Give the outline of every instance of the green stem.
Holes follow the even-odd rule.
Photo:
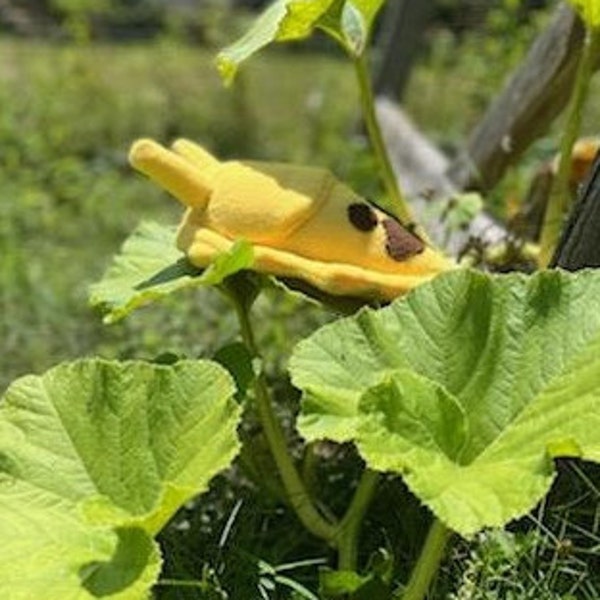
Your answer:
[[[361,526],[365,514],[376,490],[379,480],[379,474],[369,469],[365,469],[360,480],[350,505],[339,525],[337,544],[339,554],[338,563],[340,570],[345,570],[356,571],[357,565],[357,558],[358,540]]]
[[[365,123],[374,154],[379,164],[381,178],[391,203],[391,211],[402,223],[413,223],[412,213],[401,191],[389,157],[375,111],[375,103],[369,71],[367,65],[366,53],[364,52],[353,58],[353,62],[360,92],[361,104]]]
[[[559,165],[549,196],[541,235],[539,264],[543,268],[547,266],[551,259],[560,235],[564,218],[571,205],[571,194],[569,188],[569,181],[571,174],[572,152],[581,128],[582,112],[589,90],[591,80],[600,47],[600,29],[587,28],[582,52],[579,60],[572,98],[569,104],[565,129],[561,142]]]
[[[408,584],[404,591],[392,597],[397,600],[424,600],[434,577],[438,570],[444,555],[447,543],[451,535],[451,531],[443,525],[437,518],[433,523],[428,534],[417,563],[412,573]]]
[[[168,587],[191,587],[200,589],[206,591],[207,584],[203,582],[196,580],[187,580],[165,579],[161,579],[153,585],[157,587],[159,586]]]
[[[281,426],[274,413],[268,388],[265,379],[263,372],[256,379],[254,385],[256,406],[259,418],[287,494],[289,502],[300,520],[307,530],[334,546],[337,527],[326,520],[316,509],[301,479],[291,456],[288,451],[286,440]],[[250,351],[255,357],[260,357],[253,330],[249,318],[248,312],[243,304],[234,294],[228,295],[233,303],[238,317],[242,338]]]
[[[247,440],[243,443],[250,445],[246,451],[238,455],[238,459],[245,475],[258,486],[268,495],[279,502],[287,503],[287,495],[276,472],[271,468],[271,464],[264,465],[254,457],[264,449],[253,441]]]

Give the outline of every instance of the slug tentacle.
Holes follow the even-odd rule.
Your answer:
[[[222,163],[206,150],[194,143],[186,139],[180,138],[173,143],[171,147],[174,152],[190,162],[198,171],[203,173],[205,178],[210,181],[215,177]]]
[[[204,176],[203,172],[199,170],[187,160],[178,155],[164,148],[159,144],[149,139],[141,139],[134,143],[129,154],[129,160],[132,166],[147,176],[166,190],[186,206],[198,209],[206,206],[212,191],[210,181]]]

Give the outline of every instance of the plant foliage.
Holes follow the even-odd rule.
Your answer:
[[[240,410],[232,398],[234,387],[230,377],[219,365],[205,361],[181,362],[169,367],[138,362],[120,363],[97,360],[84,360],[59,366],[40,376],[28,376],[15,381],[4,396],[0,409],[0,535],[4,542],[0,551],[0,596],[14,600],[36,598],[55,600],[107,597],[129,599],[144,597],[157,578],[161,565],[160,553],[153,538],[180,507],[193,496],[205,490],[210,479],[229,464],[238,451],[236,431]]]
[[[578,11],[587,25],[592,28],[600,28],[600,2],[597,0],[568,0],[571,5]]]
[[[175,245],[176,228],[148,222],[140,225],[126,241],[102,280],[93,286],[90,291],[90,303],[106,313],[105,321],[109,323],[114,322],[124,317],[137,308],[186,287],[221,284],[224,278],[252,265],[253,257],[251,245],[242,241],[237,242],[230,250],[218,256],[208,269],[202,270],[191,265]]]
[[[243,37],[223,50],[217,57],[217,65],[222,76],[226,82],[232,82],[240,64],[266,46],[274,42],[286,42],[306,38],[319,28],[338,42],[348,54],[354,57],[359,56],[364,52],[369,39],[373,23],[385,0],[277,0],[266,9]]]
[[[600,312],[595,309],[600,288],[600,277],[594,270],[580,273],[542,272],[531,277],[516,275],[492,277],[465,270],[444,275],[379,311],[365,310],[356,316],[328,325],[299,345],[291,360],[292,381],[305,392],[299,428],[308,441],[326,438],[341,442],[354,440],[370,468],[402,474],[411,490],[449,527],[467,536],[486,526],[500,526],[531,509],[548,490],[554,476],[552,456],[576,456],[597,461],[600,457],[599,421],[600,383]]]

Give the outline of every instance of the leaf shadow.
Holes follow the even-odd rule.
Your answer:
[[[137,284],[134,288],[137,291],[142,291],[146,289],[170,283],[170,282],[182,277],[200,277],[205,271],[192,265],[186,257],[183,257],[170,265],[162,269],[147,279]]]
[[[154,549],[153,541],[143,529],[131,527],[127,528],[123,527],[116,530],[118,541],[114,554],[109,561],[94,561],[81,567],[79,573],[82,585],[91,595],[98,598],[113,595],[131,586],[142,574],[147,566]]]

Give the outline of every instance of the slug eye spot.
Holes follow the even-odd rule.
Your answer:
[[[404,228],[400,223],[395,220],[387,217],[382,223],[386,236],[386,244],[385,248],[388,254],[393,260],[401,262],[411,257],[424,251],[425,247],[424,242]]]
[[[378,222],[377,216],[374,210],[366,204],[360,203],[353,203],[348,206],[347,211],[349,221],[357,230],[364,232],[370,232],[377,226]]]

